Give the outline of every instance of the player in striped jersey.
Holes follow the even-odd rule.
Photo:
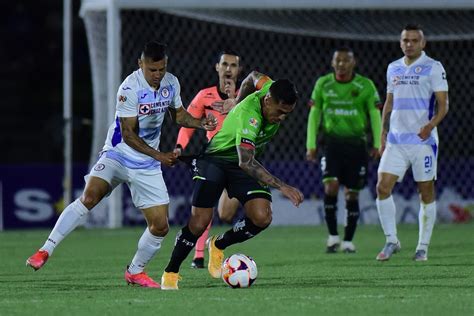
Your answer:
[[[173,110],[176,123],[184,126],[209,130],[214,130],[218,122],[211,116],[197,120],[183,109],[180,94],[180,87],[177,77],[167,72],[167,62],[166,45],[154,41],[146,44],[138,61],[139,69],[127,77],[118,89],[115,120],[110,127],[104,147],[99,159],[86,178],[86,185],[81,197],[69,205],[62,213],[44,245],[27,260],[27,265],[36,270],[40,269],[52,254],[56,246],[77,227],[83,217],[118,185],[124,183],[128,183],[135,206],[141,210],[148,224],[138,243],[138,249],[130,264],[125,271],[125,279],[127,283],[147,287],[158,288],[161,286],[144,272],[145,266],[160,249],[162,241],[168,230],[168,207],[169,199],[166,186],[162,177],[161,164],[172,166],[177,162],[177,154],[173,152],[160,152],[158,148],[163,120],[167,110]]]
[[[389,260],[393,253],[398,252],[401,248],[397,235],[396,224],[396,210],[392,194],[393,187],[397,181],[401,181],[407,169],[411,167],[414,179],[417,183],[420,196],[419,227],[419,238],[414,257],[415,261],[426,261],[432,232],[436,218],[435,184],[437,167],[438,147],[438,140],[437,127],[448,112],[448,85],[445,71],[441,63],[427,56],[423,50],[426,42],[423,32],[420,26],[412,24],[404,27],[401,34],[400,45],[405,56],[389,64],[387,71],[387,95],[382,116],[383,125],[381,150],[382,156],[378,171],[377,196],[376,203],[382,228],[386,237],[386,244],[376,258],[379,262]]]

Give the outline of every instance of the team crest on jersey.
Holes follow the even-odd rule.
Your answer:
[[[417,66],[414,70],[414,72],[418,74],[419,73],[424,69],[420,66]]]
[[[164,99],[165,98],[169,97],[170,93],[168,89],[167,88],[163,88],[161,91],[161,95]]]
[[[145,115],[150,113],[151,105],[149,104],[140,104],[139,107],[139,114],[141,115]]]
[[[122,95],[119,95],[118,100],[118,101],[123,103],[127,101],[127,97]]]
[[[100,171],[104,169],[105,169],[105,165],[101,163],[100,163],[96,165],[95,164],[94,170],[96,171]]]
[[[249,124],[254,127],[257,128],[258,124],[258,121],[254,118],[250,118],[249,120]]]
[[[359,96],[359,91],[357,90],[352,90],[351,95],[353,96],[351,97],[355,97]]]

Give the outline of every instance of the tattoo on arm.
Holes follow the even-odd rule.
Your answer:
[[[274,176],[263,167],[255,158],[255,149],[245,148],[237,145],[237,150],[239,157],[239,166],[248,174],[257,180],[277,189],[281,188],[284,184],[281,180]]]

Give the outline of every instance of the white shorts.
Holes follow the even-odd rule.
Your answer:
[[[436,180],[437,170],[437,165],[438,147],[429,145],[394,145],[389,143],[384,151],[378,168],[378,173],[387,173],[396,175],[400,178],[396,181],[401,182],[407,169],[411,166],[414,180],[417,182]]]
[[[115,160],[106,157],[102,155],[93,167],[89,174],[85,176],[86,183],[90,176],[101,178],[110,184],[111,188],[110,192],[117,186],[122,183],[127,183],[130,190],[133,202],[136,207],[140,209],[145,209],[154,206],[169,204],[169,198],[166,185],[163,178],[161,168],[147,169],[131,169],[124,166]]]

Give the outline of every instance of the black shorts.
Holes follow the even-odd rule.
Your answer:
[[[192,169],[194,184],[192,205],[196,207],[211,208],[215,206],[224,188],[226,189],[229,197],[238,199],[243,206],[248,201],[257,198],[263,198],[271,201],[271,193],[268,186],[262,184],[250,176],[241,169],[236,162],[232,162],[210,156],[201,156],[194,161],[192,165]]]
[[[336,179],[348,189],[359,190],[363,189],[367,182],[368,154],[367,147],[365,143],[354,144],[335,141],[327,141],[324,147],[324,153],[320,163],[322,173],[323,183],[332,179]]]

